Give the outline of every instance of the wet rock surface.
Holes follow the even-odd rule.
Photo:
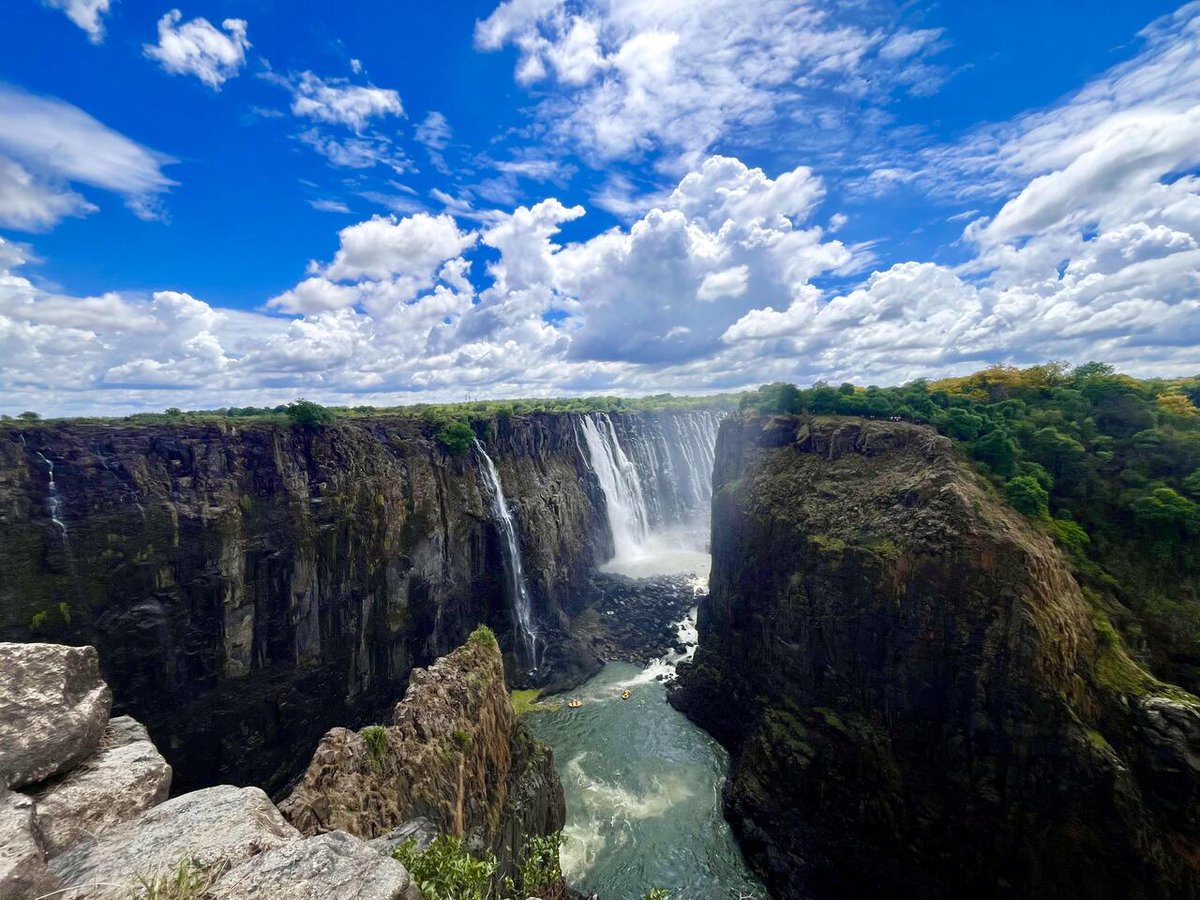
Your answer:
[[[623,661],[642,666],[668,655],[683,655],[689,648],[680,638],[678,626],[698,604],[706,592],[694,576],[662,575],[645,578],[632,578],[619,574],[593,571],[568,608],[571,617],[568,631],[549,633],[544,662],[545,676],[535,682],[547,694],[559,693],[576,687],[599,672],[606,661]]]
[[[109,718],[113,694],[100,676],[98,656],[94,647],[71,647],[41,643],[0,643],[0,786],[20,787],[38,782],[74,766],[96,750]]]

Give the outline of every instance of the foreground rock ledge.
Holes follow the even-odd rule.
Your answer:
[[[243,900],[248,897],[263,900],[391,900],[422,900],[422,895],[401,863],[381,855],[365,843],[342,832],[335,831],[286,844],[258,855],[216,881],[209,893],[210,900]]]
[[[164,803],[98,837],[78,844],[50,861],[50,870],[73,889],[62,895],[67,900],[83,900],[87,898],[122,898],[137,887],[139,878],[174,869],[181,859],[189,859],[201,867],[220,865],[234,867],[260,853],[297,840],[299,836],[260,789],[224,785],[186,794]]]
[[[53,644],[0,642],[0,786],[18,788],[41,781],[76,765],[94,752],[107,724],[113,695],[100,676],[97,652],[94,647],[71,647]]]

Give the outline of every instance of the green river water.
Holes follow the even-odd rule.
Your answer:
[[[653,677],[668,668],[659,663],[644,670],[624,663],[612,663],[570,696],[584,701],[581,709],[568,709],[562,696],[557,710],[529,712],[525,718],[534,733],[553,747],[557,766],[566,791],[567,821],[561,862],[570,884],[585,893],[597,892],[601,900],[640,900],[652,886],[667,889],[673,900],[759,900],[767,895],[747,867],[720,810],[720,793],[728,762],[726,752],[705,733],[666,703],[664,684]],[[633,692],[629,700],[620,700],[620,692],[627,688]]]

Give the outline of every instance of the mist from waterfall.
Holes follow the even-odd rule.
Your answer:
[[[616,417],[597,412],[580,417],[579,423],[588,462],[604,494],[615,557],[602,568],[633,576],[676,573],[707,575],[711,484],[717,431],[722,415],[713,411],[699,410]]]
[[[534,671],[538,669],[537,647],[538,635],[532,618],[531,599],[524,573],[515,521],[510,512],[502,487],[497,468],[481,442],[476,439],[474,444],[482,462],[481,470],[489,484],[492,496],[491,501],[492,511],[505,545],[505,562],[508,586],[512,607],[527,661]]]

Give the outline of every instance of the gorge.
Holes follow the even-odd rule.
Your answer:
[[[173,768],[175,794],[226,782],[266,789],[304,835],[336,827],[373,840],[419,811],[453,833],[471,832],[439,789],[477,770],[493,787],[463,801],[476,823],[494,822],[505,796],[551,797],[561,777],[567,819],[543,804],[476,841],[511,867],[525,838],[564,828],[563,869],[577,888],[635,900],[656,884],[687,898],[869,896],[1197,896],[1200,785],[1200,702],[1188,692],[1191,658],[1147,629],[1140,644],[1128,600],[1103,596],[1104,582],[1049,519],[1016,511],[967,443],[947,437],[961,417],[816,413],[768,390],[732,405],[467,414],[458,435],[436,416],[372,414],[313,424],[228,419],[120,425],[64,422],[9,429],[0,445],[0,639],[95,645],[118,712],[139,719]],[[442,706],[434,729],[394,705],[483,623],[497,634],[507,686],[532,691],[511,723],[495,698],[479,708]],[[418,732],[467,767],[440,771],[405,746]],[[377,770],[363,760],[379,734],[397,761]],[[414,767],[431,771],[417,807],[395,807],[394,797],[415,796]],[[1156,558],[1159,569],[1188,573],[1187,555]],[[536,735],[557,751],[552,764],[520,735]],[[848,405],[873,395],[840,392]]]

